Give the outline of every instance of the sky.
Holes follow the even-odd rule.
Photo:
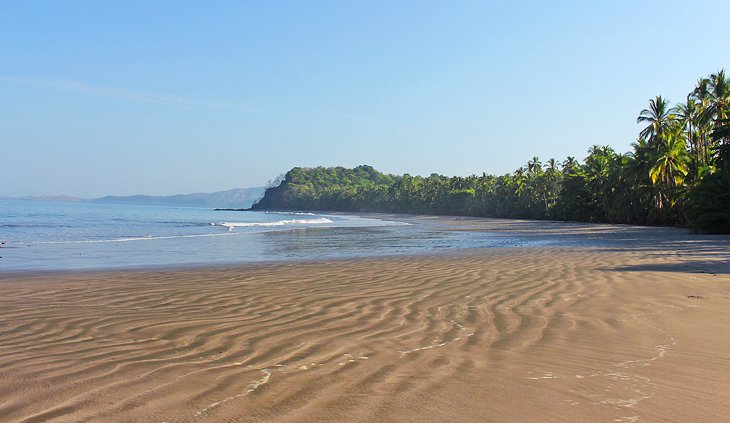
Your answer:
[[[386,173],[464,175],[510,173],[536,155],[542,159],[584,158],[590,145],[605,144],[627,152],[640,130],[635,118],[654,96],[663,95],[673,102],[683,101],[699,78],[730,66],[730,46],[727,42],[728,1],[534,1],[198,1],[0,1],[0,195],[67,195],[82,196],[207,192],[263,185],[294,166],[355,166],[366,163]]]

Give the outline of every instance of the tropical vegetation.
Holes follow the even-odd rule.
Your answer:
[[[494,217],[567,220],[575,221],[685,226],[699,232],[730,233],[730,84],[723,69],[699,80],[684,102],[671,106],[668,100],[660,96],[650,100],[648,108],[640,111],[636,120],[643,126],[630,152],[620,153],[608,146],[593,145],[582,162],[571,156],[560,162],[552,158],[543,162],[536,156],[512,173],[498,176],[488,174],[450,177],[434,174],[428,176],[386,175],[366,165],[350,169],[340,167],[292,168],[269,189],[253,209],[282,209],[387,212],[462,215]]]

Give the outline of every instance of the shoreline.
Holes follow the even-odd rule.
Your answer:
[[[205,263],[189,263],[150,265],[131,265],[127,267],[96,267],[72,269],[63,268],[57,269],[13,269],[0,271],[0,284],[6,279],[84,275],[89,276],[119,273],[184,273],[190,271],[218,271],[256,269],[260,268],[329,263],[376,261],[403,258],[423,259],[456,257],[501,250],[543,248],[576,248],[561,246],[530,246],[519,245],[515,246],[497,246],[453,248],[423,252],[395,253],[391,254],[326,257],[275,259],[252,261]]]
[[[693,255],[681,250],[682,243],[668,239],[650,239],[637,248],[577,247],[540,247],[473,249],[449,254],[346,259],[160,270],[94,271],[15,277],[1,275],[0,322],[0,413],[9,421],[194,421],[240,419],[267,421],[715,421],[730,413],[730,384],[723,375],[730,373],[730,331],[725,324],[730,318],[730,250],[711,244],[692,243]]]
[[[445,249],[440,251],[405,253],[385,255],[320,258],[310,258],[274,259],[266,261],[257,261],[207,264],[203,263],[163,265],[143,265],[120,268],[113,267],[103,268],[19,270],[11,270],[0,272],[0,285],[6,280],[84,276],[85,277],[98,277],[116,274],[137,273],[151,274],[201,272],[249,271],[256,270],[274,270],[284,267],[316,265],[332,265],[340,263],[386,262],[391,260],[406,259],[422,260],[467,257],[505,250],[525,250],[539,248],[545,248],[570,251],[579,247],[551,246],[500,246],[498,247],[481,247]]]
[[[484,218],[476,217],[366,213],[332,212],[331,216],[350,216],[355,218],[372,219],[415,225],[427,233],[443,233],[484,234],[483,240],[469,241],[472,245],[459,245],[459,240],[452,246],[440,246],[434,249],[427,249],[422,245],[407,246],[404,251],[387,251],[369,250],[353,251],[347,254],[317,252],[310,257],[295,257],[249,258],[214,260],[177,259],[173,262],[149,264],[86,264],[79,262],[75,268],[64,264],[56,268],[45,267],[33,268],[8,267],[0,270],[0,275],[44,274],[103,271],[160,270],[180,270],[213,267],[223,267],[272,263],[281,263],[385,257],[405,255],[428,255],[455,254],[470,250],[510,248],[525,246],[542,247],[546,246],[565,247],[596,247],[635,248],[639,243],[642,248],[650,246],[648,239],[659,238],[674,243],[690,241],[720,245],[730,245],[730,236],[720,235],[690,234],[685,228],[660,227],[538,220]],[[267,234],[285,234],[302,229],[293,227],[266,231]],[[310,228],[314,230],[335,230],[338,228]]]

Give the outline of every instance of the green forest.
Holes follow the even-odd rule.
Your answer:
[[[435,174],[425,177],[406,174],[401,176],[384,174],[367,165],[350,169],[339,167],[293,168],[275,182],[253,209],[350,211],[436,214],[637,224],[644,225],[685,226],[697,232],[712,233],[730,233],[730,88],[725,72],[721,70],[699,80],[684,102],[672,106],[662,95],[650,100],[647,108],[640,111],[636,121],[644,126],[629,152],[620,153],[607,146],[593,145],[582,162],[571,156],[561,161],[552,158],[543,162],[535,156],[513,173],[497,176],[487,174],[449,177]]]

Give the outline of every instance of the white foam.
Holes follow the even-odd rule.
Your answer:
[[[236,227],[272,227],[294,225],[324,224],[328,223],[332,223],[332,220],[322,217],[323,218],[309,219],[290,219],[271,222],[231,222],[213,223],[213,225],[226,227],[230,230]]]
[[[315,214],[314,213],[306,212],[291,212],[271,211],[267,211],[264,213],[270,214],[274,214],[293,215],[298,215],[315,216]]]

